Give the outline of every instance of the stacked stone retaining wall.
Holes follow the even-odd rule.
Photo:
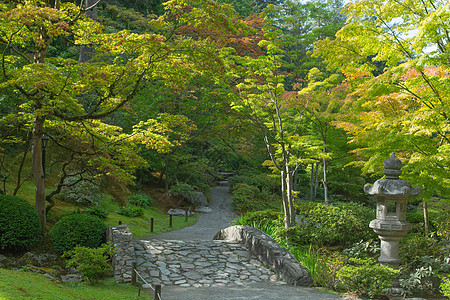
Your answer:
[[[117,249],[112,259],[113,266],[114,270],[114,275],[116,283],[131,282],[132,263],[135,262],[136,258],[133,239],[133,235],[127,225],[119,225],[115,226],[111,226],[107,228],[107,242],[114,244]]]
[[[238,225],[226,228],[218,232],[214,237],[215,240],[228,240],[242,243],[249,251],[255,255],[273,271],[289,284],[297,286],[310,286],[313,282],[313,281],[307,269],[299,263],[297,259],[287,250],[283,248],[274,240],[269,236],[258,229],[251,227]]]

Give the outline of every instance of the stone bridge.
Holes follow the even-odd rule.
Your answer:
[[[114,271],[116,282],[131,282],[131,266],[135,261],[137,271],[148,282],[153,284],[172,285],[187,287],[234,286],[245,285],[257,282],[283,281],[293,285],[309,286],[313,282],[307,270],[286,250],[280,247],[274,240],[264,233],[254,228],[242,226],[233,226],[222,230],[215,235],[215,240],[207,241],[155,240],[134,240],[128,226],[123,225],[109,227],[107,235],[109,241],[115,244],[118,249],[113,258]]]

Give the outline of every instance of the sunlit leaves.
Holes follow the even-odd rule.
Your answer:
[[[142,121],[133,127],[133,132],[130,136],[132,141],[142,144],[149,149],[156,150],[162,153],[168,152],[177,146],[181,146],[189,137],[192,131],[196,130],[195,124],[186,117],[182,115],[178,115],[160,114],[157,119],[150,119],[146,121]]]
[[[412,184],[424,186],[423,196],[448,194],[450,166],[444,157],[450,156],[447,146],[450,142],[449,129],[449,101],[450,81],[448,77],[449,59],[449,1],[424,1],[412,0],[396,1],[392,0],[382,1],[364,0],[347,4],[345,13],[348,17],[347,25],[338,33],[338,39],[334,41],[327,40],[318,42],[316,55],[322,56],[330,68],[341,70],[346,76],[353,89],[344,106],[348,113],[341,121],[333,123],[349,132],[352,141],[360,147],[354,152],[367,160],[364,166],[366,172],[380,172],[383,160],[393,151],[398,152],[398,156],[404,163],[404,178],[410,180]]]

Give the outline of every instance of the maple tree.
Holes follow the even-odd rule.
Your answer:
[[[284,223],[286,228],[294,226],[296,213],[294,203],[293,178],[300,165],[305,162],[305,158],[312,155],[299,155],[298,151],[317,153],[318,147],[307,137],[299,135],[299,121],[302,117],[305,110],[297,110],[289,104],[283,84],[284,76],[280,71],[283,51],[277,42],[278,31],[268,27],[266,34],[266,39],[259,42],[259,46],[265,50],[265,54],[257,57],[236,57],[236,61],[243,66],[242,80],[237,86],[236,100],[232,103],[232,107],[249,118],[262,135],[266,148],[271,160],[270,165],[281,173],[282,200],[284,213]]]
[[[219,5],[210,1],[170,1],[165,4],[165,14],[151,22],[152,32],[137,35],[126,30],[112,33],[105,33],[100,23],[84,16],[84,12],[93,9],[98,2],[89,7],[84,7],[84,0],[79,7],[71,3],[57,1],[53,7],[43,1],[28,1],[24,3],[10,1],[0,4],[0,44],[2,48],[1,66],[2,70],[1,87],[3,92],[14,90],[18,99],[19,115],[31,133],[32,155],[32,168],[35,186],[36,209],[40,218],[43,232],[46,224],[45,185],[42,164],[41,139],[44,132],[52,134],[52,130],[66,136],[70,134],[84,145],[91,145],[94,155],[88,161],[98,174],[122,177],[125,181],[130,179],[130,170],[142,161],[133,156],[127,155],[137,142],[163,150],[178,142],[167,138],[171,129],[151,120],[140,124],[130,133],[122,133],[119,127],[102,122],[107,117],[128,106],[146,82],[159,80],[172,87],[180,87],[196,74],[209,74],[211,78],[218,78],[224,67],[222,60],[223,52],[218,42],[207,38],[185,38],[180,30],[184,25],[196,28],[213,28],[232,31],[241,26],[239,22],[230,22],[233,14],[229,7]],[[94,49],[91,60],[81,63],[69,58],[47,56],[52,41],[60,37],[77,46],[84,46]],[[173,120],[188,125],[186,119]],[[128,141],[128,147],[122,148],[124,141]],[[64,127],[71,128],[72,132],[65,131]],[[192,125],[185,130],[193,130]]]
[[[270,6],[265,9],[266,18],[268,23],[280,30],[279,39],[284,50],[282,70],[286,73],[285,86],[286,90],[294,90],[295,86],[306,87],[308,79],[307,77],[310,69],[322,66],[320,59],[311,57],[310,53],[314,48],[312,43],[327,37],[334,38],[335,33],[344,25],[344,17],[340,13],[343,6],[341,1],[311,1],[303,2],[286,0],[276,6]]]
[[[347,111],[346,119],[334,123],[345,130],[351,135],[351,141],[360,147],[354,151],[367,160],[359,162],[365,172],[374,173],[381,171],[382,161],[388,157],[391,152],[395,152],[404,163],[402,177],[407,180],[414,186],[421,186],[424,200],[428,200],[431,196],[448,197],[450,182],[450,137],[449,104],[450,79],[448,75],[450,64],[450,22],[450,7],[448,1],[376,1],[366,0],[347,4],[344,12],[348,17],[347,24],[337,34],[337,40],[328,39],[316,43],[316,55],[322,56],[330,69],[343,71],[353,90],[343,108]]]
[[[305,118],[306,122],[305,126],[309,127],[311,134],[315,135],[322,143],[322,156],[317,158],[322,161],[324,198],[325,203],[329,203],[328,194],[329,186],[327,178],[328,166],[328,162],[336,155],[331,152],[338,152],[342,145],[338,147],[332,145],[338,144],[337,133],[331,124],[336,118],[343,102],[348,92],[348,88],[346,84],[341,84],[342,76],[335,74],[328,77],[317,68],[312,68],[308,75],[308,86],[299,92],[300,97],[309,97],[309,105],[304,108],[306,111]],[[300,106],[305,102],[299,101]],[[333,138],[330,137],[333,133]]]

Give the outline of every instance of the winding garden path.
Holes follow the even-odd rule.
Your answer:
[[[167,300],[212,299],[217,300],[228,299],[338,299],[338,296],[323,293],[313,288],[297,287],[288,285],[280,280],[255,257],[240,244],[226,241],[213,241],[213,236],[220,230],[229,226],[235,217],[231,204],[231,196],[227,186],[216,186],[211,189],[211,196],[210,207],[214,210],[210,213],[200,215],[196,224],[192,226],[146,239],[136,240],[135,249],[137,257],[137,269],[144,278],[156,284],[163,284],[162,299]]]

